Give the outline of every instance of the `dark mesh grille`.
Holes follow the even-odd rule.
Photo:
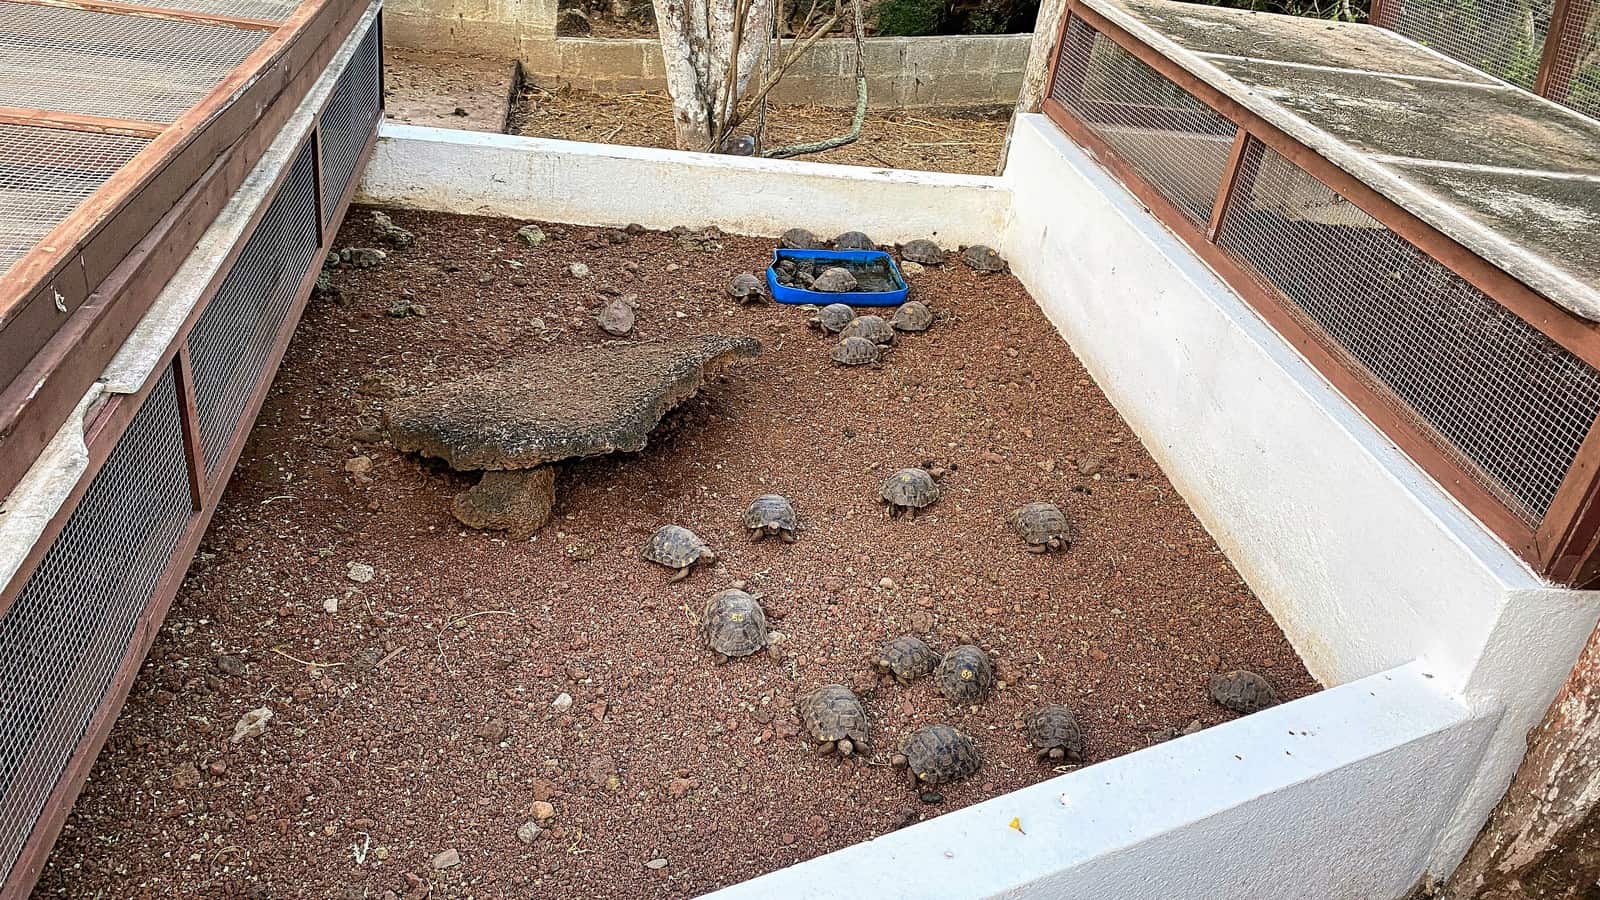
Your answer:
[[[348,66],[335,86],[321,119],[320,141],[324,192],[322,200],[322,214],[325,222],[330,221],[354,174],[358,156],[381,113],[379,74],[381,61],[377,37],[378,29],[374,24],[362,40]]]
[[[1600,118],[1600,0],[1572,0],[1554,64],[1551,94],[1576,110],[1592,117]]]
[[[1220,180],[1229,160],[1236,126],[1079,19],[1071,19],[1051,86],[1051,97],[1069,110],[1194,224],[1208,225]]]
[[[1252,140],[1242,161],[1236,189],[1217,236],[1217,243],[1279,297],[1292,317],[1351,367],[1403,416],[1417,425],[1436,445],[1527,524],[1539,524],[1600,408],[1600,374],[1525,322],[1280,155]]]
[[[197,321],[189,339],[201,440],[207,472],[215,473],[264,370],[272,348],[307,273],[316,265],[319,247],[314,162],[309,143],[291,166],[286,178],[213,299]]]
[[[160,378],[42,560],[0,622],[0,874],[9,871],[44,804],[128,651],[133,631],[193,512],[173,373],[169,368]]]

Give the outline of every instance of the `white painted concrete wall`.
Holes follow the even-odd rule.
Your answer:
[[[1490,726],[1444,692],[1421,664],[1382,673],[1167,743],[1092,766],[714,893],[716,900],[827,898],[1094,898],[1098,900],[1294,900],[1388,900],[1405,895],[1423,870],[1437,823],[1447,816],[1475,765]]]
[[[1452,815],[1434,856],[1434,872],[1448,871],[1503,791],[1523,751],[1523,736],[1542,714],[1600,615],[1597,594],[1551,588],[1408,460],[1185,247],[1046,119],[1035,114],[1018,122],[1006,173],[1015,200],[1002,245],[1016,272],[1284,630],[1314,675],[1326,683],[1345,683],[1420,657],[1482,717],[1505,715],[1462,807]]]
[[[385,123],[358,193],[358,201],[448,212],[618,227],[634,222],[653,229],[714,225],[736,235],[775,235],[798,224],[824,234],[861,229],[883,243],[929,237],[948,247],[992,241],[1000,232],[1011,201],[1009,192],[997,178],[773,160],[485,134]]]

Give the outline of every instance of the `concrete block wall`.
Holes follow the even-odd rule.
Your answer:
[[[390,46],[449,51],[468,55],[514,57],[521,62],[527,78],[548,88],[567,84],[576,89],[605,93],[666,89],[659,42],[652,38],[626,39],[556,38],[557,0],[388,0],[385,5],[385,40]],[[870,106],[887,108],[1014,104],[1019,92],[1031,42],[1030,34],[870,38],[865,50]],[[775,101],[846,107],[855,103],[854,43],[847,39],[827,39],[814,45],[774,92]]]

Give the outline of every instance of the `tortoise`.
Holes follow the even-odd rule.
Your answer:
[[[755,597],[739,589],[726,589],[715,594],[708,600],[702,618],[701,626],[704,639],[713,652],[718,663],[724,663],[730,658],[750,655],[762,649],[769,642],[765,613]]]
[[[692,531],[681,526],[668,524],[659,527],[647,541],[642,551],[642,556],[645,560],[678,570],[668,582],[675,582],[686,578],[695,562],[713,563],[717,560],[714,551]]]
[[[896,681],[903,685],[932,672],[939,662],[939,656],[921,639],[911,635],[907,635],[891,639],[881,647],[874,667],[881,673],[892,675]]]
[[[803,228],[792,228],[784,231],[780,238],[780,246],[786,249],[795,249],[804,250],[821,248],[821,244],[812,232]]]
[[[810,285],[811,289],[819,292],[842,293],[854,290],[857,286],[857,281],[853,274],[847,269],[838,266],[828,268],[817,275]]]
[[[798,524],[796,512],[791,502],[781,494],[763,494],[754,499],[743,513],[743,524],[749,531],[752,541],[758,541],[765,537],[774,536],[781,538],[785,543],[794,543]]]
[[[870,728],[867,713],[860,699],[847,687],[837,684],[830,684],[796,698],[799,712],[806,729],[819,744],[817,753],[825,755],[835,752],[847,757],[857,752],[871,754]]]
[[[974,704],[985,699],[994,687],[995,681],[993,666],[988,656],[979,648],[970,644],[957,647],[946,653],[939,663],[935,674],[941,690],[950,701],[962,704]]]
[[[900,752],[891,757],[891,765],[908,769],[914,785],[939,785],[967,777],[975,773],[981,765],[981,757],[974,741],[951,726],[936,724],[917,730],[906,739]]]
[[[1221,675],[1212,675],[1209,680],[1208,690],[1213,700],[1225,708],[1238,713],[1248,715],[1278,704],[1280,700],[1275,690],[1265,678],[1253,672],[1242,670],[1237,670]]]
[[[890,517],[898,517],[901,513],[909,512],[913,519],[917,510],[928,507],[939,499],[941,492],[938,484],[927,470],[916,467],[900,469],[885,479],[880,488],[880,497],[887,505]]]
[[[868,314],[855,317],[848,323],[841,333],[844,337],[861,337],[872,341],[876,344],[889,344],[893,342],[895,334],[894,330],[880,316]]]
[[[1027,504],[1013,511],[1009,516],[1009,520],[1017,534],[1023,539],[1029,552],[1038,553],[1064,549],[1070,546],[1072,539],[1072,527],[1059,507],[1050,502],[1036,501]]]
[[[971,268],[980,273],[997,273],[1006,271],[1007,265],[1005,261],[997,251],[986,245],[973,245],[962,248],[961,255],[962,260]]]
[[[729,295],[742,305],[759,302],[766,299],[766,286],[756,275],[747,272],[735,275],[730,282],[728,289]]]
[[[858,231],[847,231],[834,238],[832,245],[835,250],[872,250],[877,247],[866,233]]]
[[[1082,763],[1084,759],[1084,739],[1082,730],[1070,709],[1064,705],[1050,704],[1041,707],[1026,717],[1023,727],[1029,741],[1041,760],[1064,761]]]
[[[831,351],[831,357],[835,362],[849,366],[869,365],[878,362],[880,357],[880,350],[878,345],[872,341],[859,337],[846,337]]]
[[[896,311],[890,323],[893,329],[904,332],[924,332],[933,324],[933,315],[930,309],[920,301],[908,301],[900,306]]]
[[[826,333],[840,333],[855,317],[854,310],[848,305],[841,303],[833,303],[819,309],[808,323]]]
[[[923,239],[915,239],[903,245],[900,249],[900,256],[902,260],[913,262],[922,265],[942,265],[945,260],[945,253],[934,241]]]

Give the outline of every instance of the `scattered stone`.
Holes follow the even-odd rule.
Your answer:
[[[313,296],[320,298],[336,298],[340,296],[340,290],[334,283],[330,274],[325,270],[318,273],[313,288]]]
[[[324,600],[323,605],[325,613],[330,614],[337,614],[339,607],[339,601],[337,597],[329,597]]]
[[[347,247],[339,250],[339,257],[341,264],[357,269],[365,269],[374,267],[382,263],[387,257],[386,252],[380,249],[360,247]]]
[[[627,302],[625,297],[609,301],[596,316],[597,323],[602,330],[614,336],[625,336],[635,328],[636,316],[633,305]]]
[[[568,274],[577,278],[586,278],[590,276],[590,270],[588,266],[581,262],[574,262],[567,267]]]
[[[554,466],[543,466],[531,469],[486,471],[476,486],[456,495],[452,503],[452,512],[456,519],[470,528],[492,531],[503,531],[514,540],[526,540],[548,522],[554,509],[556,470]]]
[[[531,844],[542,834],[544,830],[536,821],[531,820],[522,824],[517,830],[516,835],[519,841],[525,844]]]
[[[664,858],[655,858],[646,862],[645,866],[652,870],[660,870],[668,865],[668,860]]]
[[[216,668],[224,674],[231,676],[241,675],[245,672],[246,664],[240,657],[228,654],[224,654],[217,656],[214,662]]]
[[[457,866],[461,864],[461,858],[458,851],[454,847],[440,852],[433,857],[431,861],[432,868],[440,871]]]
[[[510,731],[508,726],[501,720],[492,720],[479,726],[476,733],[479,738],[487,742],[497,744],[505,740],[509,735]]]
[[[380,238],[397,248],[403,248],[411,246],[414,242],[413,233],[394,224],[389,215],[379,210],[373,210],[372,215],[372,223]]]
[[[230,742],[236,744],[248,738],[255,738],[264,734],[274,714],[270,707],[261,707],[245,713],[235,725]]]
[[[924,265],[910,261],[902,261],[899,266],[900,271],[902,275],[908,278],[914,278],[923,275],[926,270]]]
[[[200,770],[191,762],[183,762],[176,767],[169,778],[169,782],[174,789],[185,790],[198,786],[202,777]]]
[[[571,708],[574,702],[572,696],[568,693],[564,692],[557,695],[551,704],[552,708],[559,712],[565,711]]]
[[[401,298],[394,301],[386,311],[385,316],[392,318],[398,318],[424,317],[428,315],[428,308],[424,305],[415,303],[407,298]]]
[[[547,239],[545,232],[536,224],[528,224],[518,229],[516,235],[531,247],[537,247],[543,244]]]
[[[842,293],[852,291],[857,287],[857,281],[855,277],[849,270],[842,267],[835,266],[824,270],[821,274],[816,277],[811,286],[814,291],[833,293]]]
[[[374,567],[369,564],[357,562],[352,562],[347,565],[347,577],[352,581],[359,583],[367,583],[373,580],[375,573]]]
[[[667,785],[667,794],[674,799],[680,799],[688,795],[697,785],[697,781],[692,778],[679,776],[670,780]]]
[[[1092,456],[1079,457],[1076,461],[1076,467],[1079,473],[1085,476],[1092,476],[1101,472],[1104,467],[1104,461],[1098,457]]]
[[[365,475],[370,473],[373,469],[373,460],[369,456],[361,455],[346,460],[344,466],[344,470],[348,473],[356,475]]]
[[[555,817],[556,813],[555,807],[548,801],[535,800],[531,806],[531,811],[536,821],[541,823],[549,821]]]

